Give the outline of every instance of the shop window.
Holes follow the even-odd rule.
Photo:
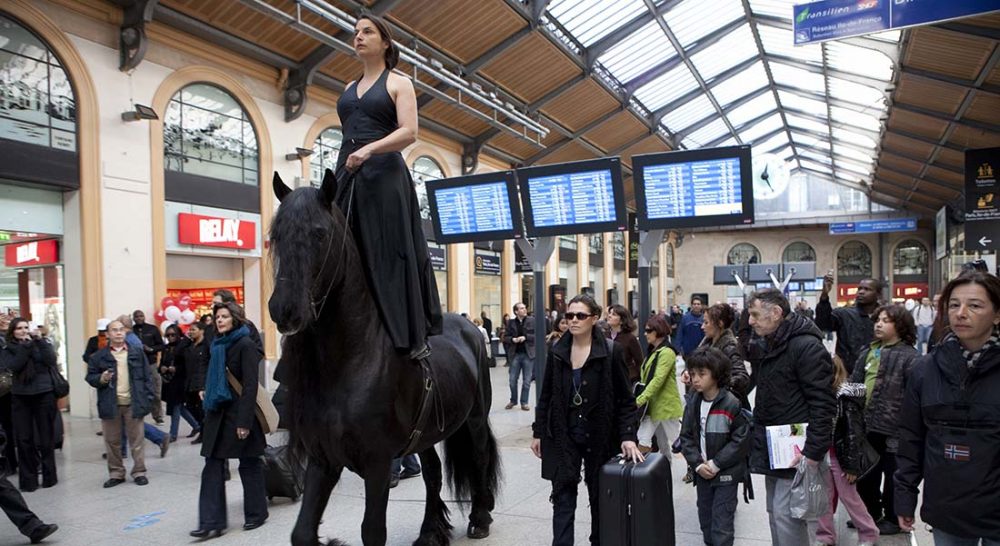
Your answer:
[[[436,160],[428,156],[418,156],[414,162],[411,169],[411,175],[414,181],[416,194],[417,194],[421,217],[425,219],[430,219],[429,204],[425,185],[427,181],[444,178],[444,173],[442,168]]]
[[[76,153],[76,117],[75,96],[68,77],[57,58],[41,40],[30,31],[11,19],[0,16],[0,138],[48,147]]]
[[[782,260],[784,262],[816,262],[816,253],[813,247],[807,243],[803,242],[793,242],[784,249]]]
[[[761,256],[760,252],[754,245],[747,243],[739,243],[731,248],[727,256],[727,265],[734,265],[761,263]]]
[[[894,253],[893,273],[897,276],[904,275],[921,275],[926,276],[928,273],[928,265],[929,257],[927,248],[924,244],[916,240],[908,240],[899,244]]]
[[[675,257],[675,253],[673,245],[668,244],[666,248],[665,258],[666,276],[669,278],[674,278],[675,274],[675,267],[674,263]]]
[[[312,156],[310,158],[310,182],[312,186],[318,188],[321,184],[326,169],[335,170],[343,140],[343,134],[340,128],[335,127],[331,127],[324,130],[316,139],[314,143]]]
[[[616,232],[612,234],[613,259],[624,261],[626,258],[624,233]]]
[[[595,254],[603,254],[604,250],[604,241],[603,234],[593,234],[589,236],[589,249],[590,253]]]
[[[860,280],[872,276],[872,256],[871,251],[867,245],[859,241],[849,241],[842,246],[838,251],[837,256],[837,273],[841,280],[850,279]]]
[[[164,161],[166,170],[254,186],[259,183],[259,158],[257,136],[245,110],[234,97],[222,89],[208,84],[199,83],[186,86],[169,101],[164,121]]]
[[[572,250],[577,250],[577,237],[574,235],[560,235],[559,238],[559,244],[560,248],[564,248]]]

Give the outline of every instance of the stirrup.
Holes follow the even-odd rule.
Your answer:
[[[412,350],[409,354],[409,358],[415,361],[428,360],[431,354],[431,350],[428,344],[425,341],[421,346]]]

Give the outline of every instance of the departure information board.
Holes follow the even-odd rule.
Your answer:
[[[682,227],[716,226],[753,223],[752,175],[749,145],[714,149],[673,152],[635,156],[633,162],[637,209],[640,229],[666,229]]]
[[[625,229],[624,194],[621,179],[621,166],[618,157],[521,169],[517,173],[523,199],[526,229],[528,236],[547,236],[595,233]]]
[[[511,239],[519,237],[521,220],[517,199],[517,189],[513,171],[503,171],[493,173],[428,181],[427,188],[432,221],[438,243],[453,243]]]

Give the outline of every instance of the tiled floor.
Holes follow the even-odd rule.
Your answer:
[[[197,498],[202,461],[197,448],[184,439],[173,445],[165,458],[159,458],[158,449],[148,443],[147,457],[150,485],[141,488],[130,482],[109,490],[100,486],[107,477],[102,439],[94,434],[99,428],[99,422],[66,417],[66,446],[56,457],[61,481],[56,487],[26,494],[27,502],[45,521],[58,523],[61,529],[46,543],[72,545],[175,545],[193,543],[187,532],[197,526]],[[540,478],[540,465],[528,449],[533,412],[503,409],[508,395],[506,368],[493,369],[494,394],[492,424],[501,446],[505,479],[494,516],[491,537],[477,542],[464,538],[466,522],[457,505],[451,504],[456,544],[474,544],[478,546],[543,545],[551,541],[550,524],[549,484]],[[216,545],[269,545],[286,544],[300,505],[281,498],[271,505],[268,524],[251,532],[242,532],[242,492],[236,473],[227,486],[231,531],[211,544]],[[336,537],[360,546],[360,526],[363,514],[363,483],[354,475],[346,471],[329,504],[321,530],[322,537]],[[408,545],[416,538],[422,517],[424,491],[421,479],[409,479],[391,492],[388,515],[389,545]],[[673,460],[677,545],[701,545],[696,514],[694,488],[680,483],[684,465],[680,459]],[[763,493],[763,480],[754,480],[759,497],[750,504],[740,504],[736,520],[737,545],[765,545],[770,542]],[[0,523],[0,545],[28,543],[10,523]],[[578,508],[577,544],[586,545],[590,515],[585,505]],[[841,511],[837,518],[842,532],[840,545],[856,544],[856,534],[845,527],[845,514]],[[908,534],[882,540],[884,546],[911,544]],[[921,524],[915,540],[921,544],[933,543]]]

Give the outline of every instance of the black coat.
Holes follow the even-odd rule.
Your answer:
[[[571,410],[570,404],[574,394],[571,358],[572,335],[564,335],[552,348],[548,355],[542,388],[536,407],[536,416],[533,425],[533,436],[541,440],[542,462],[542,478],[557,482],[576,482],[579,478],[579,470],[575,472],[571,459],[569,428],[569,411],[579,412],[586,418],[589,432],[586,457],[590,461],[605,461],[620,451],[622,441],[636,441],[639,416],[632,391],[625,375],[623,352],[620,346],[596,335],[592,342],[590,356],[583,367],[581,391],[583,406]],[[613,352],[608,354],[609,344]]]
[[[205,457],[226,458],[255,457],[263,455],[267,440],[256,417],[256,397],[259,386],[258,371],[261,360],[261,355],[253,341],[248,336],[240,339],[228,347],[226,355],[226,367],[242,386],[242,394],[216,411],[206,411],[202,432],[202,443],[201,455]],[[242,440],[237,438],[236,428],[246,428],[250,430],[249,436]]]
[[[812,321],[795,313],[787,315],[773,335],[751,341],[750,358],[757,388],[754,411],[754,427],[752,435],[750,460],[751,472],[789,478],[794,475],[794,469],[770,470],[765,426],[808,423],[807,436],[803,454],[813,460],[821,460],[832,445],[833,427],[836,410],[836,403],[833,387],[833,366],[831,356],[822,343],[822,334]]]
[[[518,320],[516,317],[509,320],[504,331],[502,340],[507,350],[506,356],[508,360],[512,359],[518,348],[521,344],[512,343],[511,339],[524,335],[526,339],[523,343],[529,358],[535,359],[535,318],[531,315],[527,315],[523,321],[523,334],[518,331]]]
[[[891,437],[898,436],[900,414],[904,396],[907,378],[919,355],[913,346],[901,342],[882,349],[879,367],[871,396],[864,413],[867,430]],[[853,383],[864,383],[866,371],[865,364],[870,350],[870,346],[859,355],[850,379]]]
[[[13,374],[11,393],[15,395],[36,395],[52,391],[54,387],[51,372],[57,370],[57,359],[54,348],[48,341],[41,339],[32,339],[28,344],[10,343],[0,353],[0,369],[9,369]]]
[[[615,343],[621,346],[623,350],[623,358],[627,377],[631,383],[639,382],[640,370],[644,360],[641,348],[637,339],[633,333],[624,332],[620,332],[614,339]]]
[[[705,436],[706,454],[720,470],[717,476],[710,481],[713,486],[733,485],[742,482],[747,472],[746,462],[751,428],[750,419],[743,413],[739,398],[723,387],[712,403]],[[696,392],[690,399],[685,410],[680,437],[682,454],[692,470],[706,461],[702,456],[700,443],[702,394]]]
[[[1000,347],[994,347],[983,354],[974,368],[969,369],[957,338],[948,338],[931,353],[920,358],[912,369],[906,389],[900,422],[899,445],[895,478],[895,509],[900,516],[913,516],[917,505],[919,485],[923,481],[921,519],[935,528],[960,537],[982,537],[1000,539],[1000,405],[997,401],[1000,390]]]
[[[160,364],[160,371],[163,381],[161,399],[171,407],[184,402],[187,391],[187,384],[189,373],[189,367],[187,362],[188,348],[191,344],[185,337],[178,341],[165,346]],[[173,366],[176,370],[172,373],[163,371],[167,368]]]
[[[101,334],[98,334],[89,338],[83,355],[83,360],[85,364],[89,364],[90,357],[100,349],[100,340]],[[104,344],[107,345],[106,338]]]
[[[815,310],[816,316],[815,321],[820,330],[837,332],[837,339],[835,352],[841,359],[849,374],[852,373],[859,356],[870,345],[874,337],[874,318],[866,314],[855,305],[833,309],[828,295],[821,295]]]
[[[158,362],[159,354],[166,348],[160,330],[156,326],[148,323],[141,324],[143,325],[135,324],[133,327],[133,332],[142,342],[144,351],[151,364]]]
[[[834,448],[840,466],[844,472],[860,477],[865,475],[879,462],[879,455],[867,441],[864,417],[865,394],[864,385],[860,383],[843,383],[837,395],[838,409],[834,429]]]
[[[106,385],[101,383],[100,376],[106,370],[117,371],[117,363],[108,346],[92,355],[88,367],[86,381],[97,390],[97,404],[100,419],[113,419],[118,417],[117,388],[118,375],[116,372],[111,382]],[[154,394],[152,375],[146,358],[141,348],[128,346],[128,353],[127,364],[129,371],[129,375],[132,417],[141,419],[151,411]]]
[[[205,386],[205,378],[210,358],[210,342],[205,338],[199,345],[192,342],[188,343],[186,347],[185,363],[187,374],[186,388],[188,392],[196,392],[204,390]]]

